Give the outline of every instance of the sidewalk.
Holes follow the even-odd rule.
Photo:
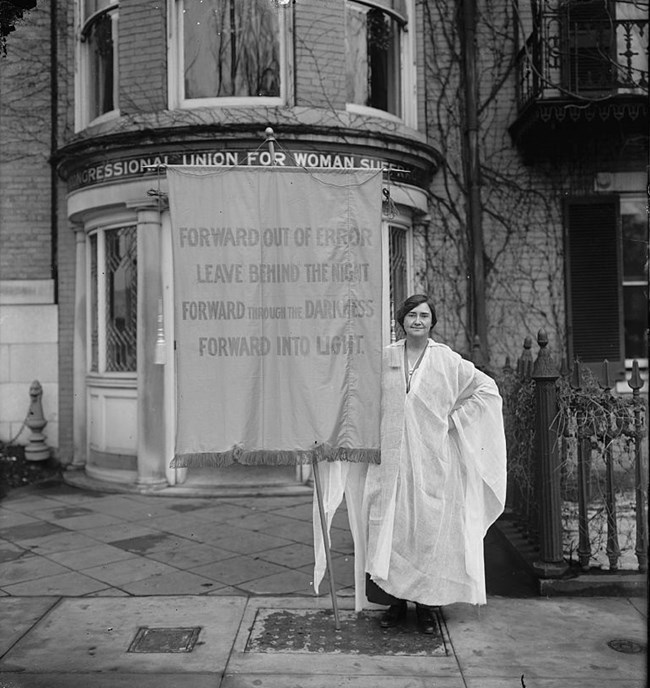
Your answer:
[[[353,610],[353,551],[344,508],[336,515],[332,535],[332,554],[342,628],[336,632],[326,581],[318,597],[313,594],[311,500],[309,493],[280,496],[169,497],[102,493],[58,485],[14,490],[0,504],[0,688],[110,688],[122,686],[212,688],[405,688],[494,688],[505,686],[533,688],[639,688],[646,685],[646,600],[642,598],[540,598],[500,544],[500,538],[488,534],[486,552],[489,604],[479,609],[457,604],[440,610],[438,635],[424,637],[416,632],[412,618],[404,629],[379,630],[379,607],[356,615]]]

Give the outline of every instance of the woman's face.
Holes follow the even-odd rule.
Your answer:
[[[404,318],[403,327],[406,333],[407,339],[414,339],[427,338],[432,326],[432,313],[428,303],[422,303],[407,313]]]

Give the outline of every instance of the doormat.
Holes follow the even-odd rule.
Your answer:
[[[414,610],[409,610],[409,616],[402,625],[388,629],[381,629],[378,622],[383,612],[362,611],[358,613],[346,610],[339,611],[340,631],[335,629],[333,610],[258,609],[244,652],[259,653],[323,653],[361,655],[447,656],[451,653],[445,624],[438,610],[433,610],[437,628],[433,635],[425,635],[418,632]]]

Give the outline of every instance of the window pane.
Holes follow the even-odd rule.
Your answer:
[[[90,236],[90,273],[89,277],[90,281],[89,288],[90,314],[90,369],[93,373],[98,371],[98,294],[97,284],[98,276],[97,235],[95,234]]]
[[[401,70],[400,25],[392,16],[377,8],[371,8],[353,3],[348,3],[346,28],[347,102],[380,109],[401,117]]]
[[[633,203],[629,202],[623,205],[621,218],[622,224],[623,244],[624,281],[647,280],[648,241],[647,236],[647,216],[642,202]]]
[[[106,232],[106,370],[117,372],[132,372],[136,370],[137,294],[136,226],[130,226]]]
[[[563,11],[568,40],[563,47],[565,55],[566,68],[568,72],[567,79],[569,89],[576,92],[611,89],[613,85],[612,58],[613,50],[612,17],[606,3],[601,0],[575,0],[565,4]]]
[[[644,359],[648,357],[648,340],[647,336],[648,322],[648,292],[645,286],[624,286],[624,312],[625,334],[625,356],[629,359]]]
[[[96,17],[88,27],[85,36],[88,59],[88,115],[90,120],[115,109],[114,96],[114,50],[112,13],[107,12]]]
[[[84,5],[84,20],[88,19],[94,14],[107,8],[111,5],[117,4],[118,0],[85,0]]]
[[[268,0],[202,0],[202,2],[185,2],[183,13],[183,33],[185,98],[280,96],[280,65],[278,16]]]
[[[389,267],[390,289],[391,320],[394,320],[395,314],[397,310],[407,297],[407,264],[406,241],[406,232],[403,228],[396,226],[389,226]]]

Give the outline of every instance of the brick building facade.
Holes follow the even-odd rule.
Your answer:
[[[167,469],[173,438],[173,366],[156,367],[142,342],[155,332],[158,303],[150,281],[159,277],[172,293],[167,210],[157,202],[166,189],[163,163],[270,164],[263,131],[272,126],[283,163],[308,166],[348,164],[385,168],[385,186],[390,194],[382,229],[387,268],[384,340],[390,337],[391,303],[414,291],[429,290],[440,305],[438,338],[468,354],[477,333],[493,367],[517,357],[524,337],[546,328],[556,356],[615,361],[621,378],[634,357],[647,369],[647,290],[647,216],[647,3],[610,3],[606,15],[590,0],[504,5],[493,0],[459,3],[451,0],[297,0],[288,3],[260,0],[193,2],[189,0],[60,0],[38,5],[9,39],[0,77],[0,183],[0,313],[4,327],[0,337],[0,439],[7,441],[20,429],[32,378],[43,382],[48,439],[62,462],[82,469],[93,479],[151,488],[192,479]],[[161,228],[160,259],[152,258],[146,227]],[[615,251],[590,271],[589,261]],[[591,226],[598,245],[590,252]],[[474,153],[481,165],[472,170]]]

